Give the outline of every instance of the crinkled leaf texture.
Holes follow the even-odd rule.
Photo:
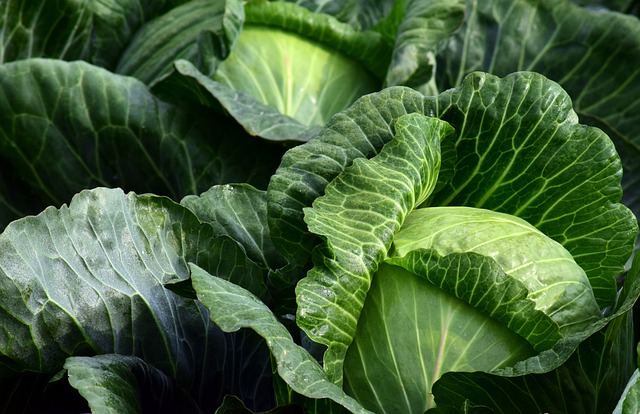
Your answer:
[[[273,241],[291,261],[306,261],[319,239],[309,232],[305,223],[303,209],[324,193],[326,186],[356,159],[374,157],[393,136],[393,125],[401,115],[414,112],[437,117],[448,122],[456,130],[455,139],[443,141],[443,148],[452,145],[457,155],[452,173],[446,177],[426,203],[431,206],[458,205],[483,208],[511,214],[522,218],[565,247],[586,272],[600,307],[606,307],[613,303],[616,292],[615,278],[623,271],[637,233],[637,224],[631,212],[620,203],[622,167],[613,143],[601,130],[578,124],[570,99],[559,85],[536,73],[518,72],[501,79],[488,74],[474,73],[468,76],[460,86],[431,98],[406,88],[394,87],[362,98],[348,109],[336,115],[316,139],[287,152],[268,187],[268,220]]]
[[[298,283],[298,323],[314,341],[326,345],[325,369],[333,381],[341,384],[344,358],[356,331],[374,271],[386,256],[394,235],[408,214],[417,207],[459,205],[494,210],[520,217],[569,251],[585,273],[597,303],[589,308],[585,321],[597,316],[599,309],[614,305],[616,293],[615,278],[621,273],[632,251],[638,225],[630,210],[621,205],[621,163],[611,140],[601,130],[580,125],[565,92],[555,83],[536,73],[520,72],[501,78],[477,72],[468,76],[461,86],[430,98],[406,88],[391,88],[365,97],[333,119],[315,140],[288,151],[267,192],[272,239],[292,260],[308,258],[312,247],[314,268]],[[414,180],[415,174],[424,173],[424,162],[432,168],[441,162],[419,153],[424,148],[413,142],[413,155],[393,156],[403,139],[421,135],[404,131],[410,120],[421,128],[440,119],[449,122],[456,132],[444,135],[442,145],[453,144],[456,153],[454,169],[437,184],[437,169],[427,174],[428,181]],[[555,369],[571,355],[580,342],[605,326],[602,319],[539,349],[540,353],[506,366],[483,368],[504,376],[546,372]],[[422,139],[435,136],[423,130]]]
[[[151,60],[150,67],[161,59],[160,65],[165,71],[167,63],[175,62],[174,69],[163,78],[156,78],[153,82],[154,91],[174,99],[184,99],[201,103],[229,114],[251,134],[271,140],[307,140],[334,114],[346,108],[362,95],[378,90],[383,78],[389,49],[378,32],[360,32],[330,16],[312,12],[296,5],[283,2],[256,2],[246,4],[246,19],[239,34],[223,57],[211,56],[213,52],[195,45],[196,30],[190,29],[191,42],[188,46],[175,48],[168,57],[166,52]],[[174,17],[183,25],[198,26],[203,18],[197,12],[177,13]],[[159,21],[146,33],[145,42],[155,43],[158,30],[162,34],[171,30],[163,27],[167,24]],[[148,47],[136,44],[134,55],[145,55]],[[141,64],[131,63],[131,71],[144,70],[145,59],[141,58]],[[193,9],[192,4],[186,4],[184,10]],[[155,74],[161,69],[153,68]]]
[[[632,266],[626,277],[620,298],[614,313],[594,324],[585,332],[558,343],[553,349],[523,361],[508,369],[497,370],[492,373],[479,372],[473,373],[445,373],[432,389],[437,406],[433,413],[458,413],[470,406],[483,407],[497,413],[524,413],[531,414],[544,412],[588,413],[613,411],[636,367],[634,350],[636,346],[633,336],[631,310],[640,295],[640,256],[635,256]],[[553,365],[558,358],[562,361],[562,365],[550,372],[546,372],[545,368]],[[632,407],[637,400],[632,390],[628,404]]]
[[[327,186],[325,195],[314,201],[313,208],[305,210],[305,219],[311,231],[324,237],[327,241],[314,254],[314,268],[299,283],[296,289],[298,305],[297,322],[313,340],[327,346],[324,358],[325,368],[334,382],[341,384],[342,378],[342,361],[355,333],[358,317],[370,286],[372,275],[390,247],[394,233],[399,230],[408,213],[427,198],[435,187],[440,165],[440,141],[453,132],[449,125],[435,118],[428,118],[418,113],[401,116],[395,124],[396,137],[375,157],[370,160],[359,159]]]

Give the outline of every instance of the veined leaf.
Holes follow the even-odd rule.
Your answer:
[[[452,295],[464,300],[500,320],[525,337],[538,350],[546,348],[539,341],[547,343],[547,349],[558,341],[557,329],[564,335],[585,330],[602,316],[586,274],[576,263],[570,253],[559,244],[520,218],[494,211],[467,207],[448,206],[419,209],[410,214],[399,232],[394,235],[393,246],[389,262],[403,267],[423,277]],[[440,265],[429,265],[434,256],[446,257],[451,254],[472,252],[492,258],[498,266],[489,276],[472,271],[468,278],[462,270],[457,276],[429,269]],[[557,326],[549,327],[549,321],[542,321],[530,307],[532,303],[516,305],[515,296],[526,297],[526,302],[533,302],[535,309],[544,313]],[[447,263],[444,268],[468,269],[476,266],[461,265],[454,259],[455,265]],[[521,293],[506,295],[508,285]],[[515,282],[506,282],[504,278],[512,278]],[[496,299],[507,303],[495,303]],[[498,311],[496,305],[503,308]]]
[[[187,0],[160,0],[156,1],[104,0],[98,2],[89,0],[56,0],[41,2],[25,2],[18,0],[5,0],[0,7],[0,63],[36,57],[55,58],[69,61],[82,59],[103,67],[110,68],[114,66],[121,51],[131,39],[139,26],[149,19],[169,8]]]
[[[192,413],[202,413],[190,396],[161,371],[148,364],[143,360],[139,358],[114,354],[107,354],[91,357],[69,357],[64,366],[68,373],[69,381],[87,401],[92,413],[130,413],[134,414],[147,412],[162,413],[170,413],[179,410],[187,410]]]
[[[521,70],[538,72],[559,83],[572,98],[575,109],[582,122],[602,128],[614,142],[624,166],[623,182],[624,196],[622,201],[638,215],[640,211],[640,128],[640,69],[636,62],[640,61],[640,21],[635,17],[593,8],[581,8],[568,1],[538,0],[534,1],[516,0],[495,0],[485,1],[467,0],[466,22],[459,32],[449,40],[448,46],[438,57],[438,80],[441,90],[459,85],[467,73],[480,70],[502,76]]]
[[[225,335],[209,321],[208,312],[197,301],[182,298],[163,287],[166,283],[188,279],[189,271],[186,259],[213,270],[219,267],[237,268],[238,277],[247,278],[244,254],[236,259],[216,243],[220,240],[211,226],[201,223],[191,211],[164,197],[127,195],[120,190],[96,189],[79,193],[70,204],[59,209],[49,208],[39,215],[12,222],[0,236],[0,290],[6,294],[0,305],[0,376],[15,376],[23,370],[53,374],[61,370],[67,357],[116,353],[138,357],[163,372],[188,392],[203,410],[215,407],[224,394],[247,395],[247,402],[265,399],[264,381],[270,381],[269,358],[260,350],[264,342],[249,337]],[[252,379],[261,378],[250,385],[235,383],[253,370]],[[236,367],[230,349],[240,361]],[[234,273],[226,271],[225,276],[233,277]]]
[[[431,390],[433,384],[444,372],[489,370],[514,364],[535,354],[531,345],[513,330],[480,310],[475,302],[472,306],[441,289],[441,284],[434,285],[401,268],[382,263],[375,275],[358,323],[358,329],[353,343],[349,348],[345,361],[345,390],[373,412],[423,413],[434,405]],[[486,257],[471,256],[469,262],[464,260],[441,263],[441,274],[449,273],[449,280],[455,277],[457,270],[460,277],[457,281],[459,290],[470,289],[465,282],[475,273],[491,277],[495,268]],[[505,301],[495,313],[514,307],[512,292],[505,292],[498,298]],[[541,319],[534,312],[529,314],[538,323]]]
[[[558,344],[552,349],[505,369],[499,369],[491,373],[447,373],[434,385],[433,392],[440,413],[459,413],[465,406],[474,405],[488,407],[497,413],[526,413],[555,412],[580,413],[611,412],[624,389],[628,378],[632,375],[634,367],[634,341],[631,328],[631,310],[640,295],[640,256],[636,256],[624,284],[620,304],[613,314],[595,323],[586,331]],[[553,366],[558,368],[548,373],[548,368]]]
[[[464,17],[464,0],[405,0],[397,3],[393,10],[403,17],[390,16],[392,20],[400,20],[393,36],[394,48],[391,63],[385,79],[385,86],[403,85],[409,86],[427,95],[436,95],[435,75],[436,53],[441,49],[449,38],[462,24]],[[382,25],[388,22],[382,21]]]
[[[209,114],[205,116],[196,108],[182,108],[165,103],[153,96],[143,84],[132,78],[117,75],[83,62],[70,63],[44,59],[29,59],[0,66],[0,110],[3,114],[0,124],[0,149],[4,166],[11,166],[12,175],[3,187],[9,191],[16,186],[16,178],[24,180],[33,194],[30,206],[18,206],[33,214],[44,205],[59,205],[84,188],[98,186],[120,186],[127,189],[169,195],[175,198],[198,193],[217,183],[244,181],[265,184],[273,167],[267,167],[270,162],[277,162],[278,149],[261,147],[264,143],[253,141],[237,128],[222,126],[219,120]],[[274,151],[273,157],[265,156]]]
[[[416,112],[438,117],[454,127],[456,134],[453,144],[457,153],[453,174],[424,205],[460,205],[490,209],[521,217],[564,246],[588,275],[600,308],[612,305],[616,292],[615,278],[623,271],[637,233],[637,224],[631,212],[619,203],[622,193],[620,182],[622,171],[621,164],[612,141],[600,130],[578,124],[569,97],[558,85],[538,74],[524,72],[510,75],[502,79],[482,73],[470,74],[462,84],[435,97],[425,97],[410,89],[392,88],[362,98],[350,108],[336,116],[315,140],[287,152],[269,185],[268,194],[269,224],[274,242],[289,258],[309,258],[309,252],[319,240],[307,231],[301,212],[323,193],[327,184],[359,157],[373,157],[392,136],[392,124],[403,114]]]
[[[148,84],[152,84],[171,71],[173,62],[179,59],[185,59],[214,70],[220,62],[226,58],[235,43],[244,22],[244,9],[240,0],[221,0],[215,1],[195,0],[172,9],[167,13],[150,21],[139,30],[135,38],[121,55],[115,71],[122,74],[133,76]],[[199,45],[198,40],[209,43]],[[209,52],[205,57],[203,52]]]
[[[371,278],[381,261],[385,259],[394,234],[399,229],[408,213],[428,197],[436,185],[440,162],[440,141],[446,139],[453,132],[450,126],[439,120],[418,114],[410,114],[399,118],[395,124],[395,138],[376,156],[369,160],[358,159],[328,186],[324,195],[315,200],[312,208],[305,210],[305,218],[312,232],[323,237],[326,241],[314,254],[314,268],[298,284],[296,290],[298,306],[297,323],[315,342],[328,346],[324,359],[325,369],[332,381],[342,384],[342,365],[347,349],[354,337],[358,318],[371,283]]]

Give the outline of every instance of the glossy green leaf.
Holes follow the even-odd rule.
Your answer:
[[[640,372],[636,369],[625,389],[619,402],[614,409],[613,414],[630,414],[637,413],[640,409],[640,384],[637,382],[640,377]]]
[[[324,125],[332,115],[346,108],[358,98],[379,88],[380,81],[373,76],[363,64],[333,48],[274,27],[245,24],[234,48],[227,59],[222,62],[212,78],[227,88],[247,94],[255,98],[258,102],[271,107],[305,125]]]
[[[449,42],[448,46],[438,57],[438,79],[441,90],[458,85],[467,73],[479,70],[503,76],[515,71],[525,70],[538,72],[559,83],[570,95],[581,121],[602,128],[614,142],[622,159],[625,173],[623,177],[624,203],[638,215],[640,208],[640,195],[638,183],[640,176],[640,121],[640,70],[637,63],[640,59],[640,22],[636,17],[595,9],[581,8],[567,1],[539,0],[533,1],[507,0],[475,1],[467,0],[466,24]]]
[[[350,57],[363,64],[365,68],[379,78],[383,77],[386,72],[390,58],[391,50],[390,46],[379,33],[367,30],[363,31],[355,29],[350,25],[342,23],[328,14],[311,12],[305,8],[286,2],[277,1],[273,2],[256,1],[248,3],[245,9],[247,22],[254,24],[282,29],[288,32],[296,33],[305,38],[330,47],[336,51]]]
[[[201,221],[209,223],[217,233],[228,235],[242,245],[248,257],[266,269],[276,269],[283,264],[282,259],[269,237],[266,221],[266,192],[244,184],[238,185],[226,185],[214,186],[198,196],[191,195],[184,198],[180,203],[195,213]]]
[[[190,264],[192,282],[200,300],[209,310],[211,319],[226,332],[235,332],[242,328],[251,328],[266,340],[277,367],[278,374],[297,392],[310,398],[328,398],[338,403],[354,413],[366,413],[359,403],[345,394],[340,388],[329,380],[320,366],[306,350],[295,343],[289,333],[267,306],[249,292],[234,284],[211,275],[196,265]]]
[[[551,412],[574,413],[612,412],[635,368],[635,345],[631,328],[632,318],[630,311],[640,295],[640,256],[636,256],[632,267],[625,280],[623,289],[626,293],[615,313],[594,324],[582,334],[569,339],[569,343],[561,341],[554,349],[517,364],[513,368],[497,370],[492,373],[447,373],[435,384],[433,391],[438,408],[437,412],[456,413],[469,404],[489,407],[497,413],[530,413]],[[542,369],[545,365],[558,367],[550,372]]]
[[[327,241],[314,254],[314,268],[298,284],[296,290],[298,306],[297,322],[313,341],[328,346],[324,359],[325,369],[332,380],[340,385],[342,378],[342,362],[355,333],[357,321],[369,289],[372,275],[385,257],[395,234],[410,212],[430,195],[436,185],[440,162],[440,142],[452,134],[452,128],[444,122],[418,114],[410,114],[398,119],[394,126],[396,137],[376,156],[369,160],[358,159],[338,177],[328,185],[325,194],[314,201],[313,208],[305,209],[305,218],[310,231],[323,237]]]
[[[81,62],[69,63],[55,60],[29,59],[0,66],[0,110],[4,114],[0,123],[0,149],[5,167],[12,172],[6,179],[7,191],[22,181],[33,195],[29,206],[19,206],[24,211],[34,213],[48,204],[59,205],[84,188],[98,186],[118,186],[131,190],[169,195],[175,198],[204,191],[214,184],[246,180],[264,186],[279,156],[279,149],[266,147],[244,135],[241,130],[221,124],[220,120],[195,108],[173,106],[159,100],[140,82],[132,78],[115,75],[100,68]]]
[[[407,86],[429,95],[438,93],[435,84],[435,74],[436,52],[443,48],[444,43],[462,24],[464,17],[464,0],[453,1],[447,0],[404,0],[404,7],[398,7],[402,16],[393,37],[394,45],[392,59],[384,84],[388,86],[401,85]]]
[[[349,348],[345,362],[345,389],[366,407],[375,412],[391,412],[422,413],[434,406],[431,386],[444,372],[488,370],[513,364],[535,354],[530,344],[504,324],[477,309],[476,304],[470,305],[443,291],[440,286],[432,284],[399,267],[382,264],[375,275],[361,315],[358,321],[358,329],[353,343]],[[490,266],[483,266],[475,270],[485,276],[491,276]],[[495,308],[496,314],[512,304],[506,302],[501,309]],[[475,271],[463,269],[460,273],[466,276]],[[467,287],[463,282],[457,287],[461,290]],[[513,300],[507,293],[502,299]],[[449,279],[455,276],[455,272],[449,272]]]
[[[196,262],[212,271],[222,267],[237,269],[237,278],[231,271],[223,274],[241,283],[246,277],[246,255],[232,256],[219,245],[213,227],[200,222],[189,210],[163,197],[126,195],[120,190],[98,189],[79,193],[69,205],[58,210],[52,207],[37,216],[15,221],[0,236],[0,291],[7,293],[0,306],[0,368],[1,376],[16,377],[24,370],[52,374],[60,370],[68,356],[95,355],[114,353],[138,357],[160,370],[187,391],[204,411],[215,406],[226,392],[240,395],[257,404],[270,394],[264,392],[270,381],[270,363],[261,338],[251,338],[243,334],[225,335],[209,320],[207,310],[196,301],[182,298],[163,287],[166,283],[188,279],[189,271],[186,261]],[[253,378],[249,386],[241,381],[246,377]]]
[[[211,79],[198,70],[195,65],[185,60],[179,60],[174,63],[174,69],[169,75],[153,86],[153,92],[172,100],[196,102],[205,106],[219,111],[223,109],[251,135],[274,141],[306,141],[311,138],[318,127],[312,127],[303,124],[287,115],[283,114],[276,109],[257,101],[254,97],[231,89]]]
[[[299,5],[317,13],[329,14],[357,29],[363,30],[370,29],[380,22],[386,16],[390,13],[393,3],[386,0],[335,0],[331,1],[317,0],[286,0]]]

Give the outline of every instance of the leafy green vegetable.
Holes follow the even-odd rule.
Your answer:
[[[325,413],[358,412],[606,413],[635,411],[638,361],[632,310],[640,294],[640,258],[632,256],[638,232],[638,73],[640,26],[636,1],[465,0],[289,0],[52,1],[40,4],[8,0],[0,4],[0,224],[0,342],[0,412],[108,412]]]

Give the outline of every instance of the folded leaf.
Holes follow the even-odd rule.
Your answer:
[[[249,292],[234,284],[211,275],[196,265],[190,264],[192,282],[200,300],[210,311],[211,319],[226,332],[235,332],[242,328],[251,328],[266,340],[276,364],[278,373],[293,390],[309,398],[329,398],[354,413],[368,413],[358,402],[348,396],[336,385],[329,380],[318,363],[306,350],[295,343],[287,330],[277,319],[270,309]]]
[[[326,242],[314,254],[314,268],[298,284],[296,289],[298,306],[297,323],[315,342],[328,346],[324,359],[325,369],[332,380],[338,384],[342,383],[342,364],[346,352],[355,334],[357,321],[371,283],[371,278],[381,261],[385,259],[394,235],[410,212],[430,195],[436,185],[440,162],[440,141],[447,138],[453,132],[450,126],[441,121],[418,114],[410,114],[399,118],[395,125],[395,138],[375,157],[369,160],[358,159],[328,186],[324,195],[314,201],[313,208],[305,210],[305,218],[312,232],[325,238]]]

